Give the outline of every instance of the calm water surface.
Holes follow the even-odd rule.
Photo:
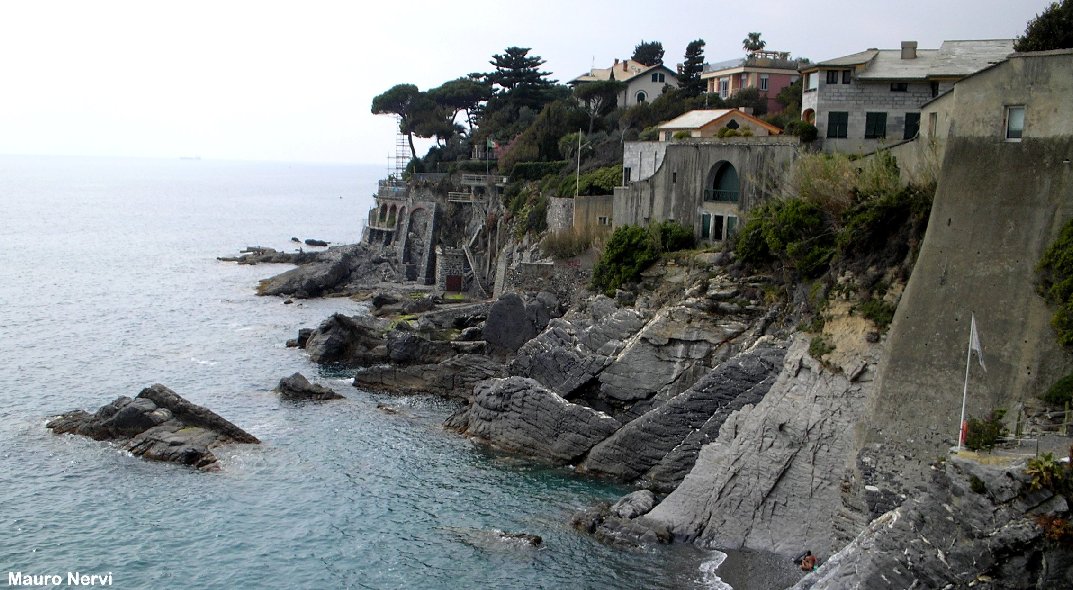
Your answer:
[[[615,550],[574,533],[567,524],[571,512],[626,490],[575,477],[567,470],[546,469],[485,453],[439,426],[455,406],[433,397],[383,397],[352,388],[346,375],[321,373],[301,352],[285,348],[285,340],[334,312],[362,313],[363,305],[347,300],[307,301],[292,305],[252,294],[258,280],[287,269],[284,265],[242,266],[215,261],[250,244],[291,249],[290,236],[354,243],[381,170],[371,167],[165,160],[0,157],[0,359],[0,577],[17,570],[27,574],[112,573],[115,588],[442,588],[475,587],[691,588],[718,585],[700,564],[712,556],[691,547]],[[109,444],[47,432],[46,417],[75,408],[95,409],[121,395],[132,396],[157,381],[210,408],[261,438],[263,445],[221,448],[222,473],[208,473],[131,458]],[[270,391],[280,378],[297,370],[344,393],[346,401],[303,405],[283,403]],[[500,540],[495,531],[539,533],[547,545],[539,550]],[[376,409],[383,401],[401,407],[397,415]]]

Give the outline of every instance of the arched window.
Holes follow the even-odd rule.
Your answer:
[[[638,91],[635,97],[636,99],[636,103],[642,103],[646,101],[647,99],[647,93],[644,91]]]

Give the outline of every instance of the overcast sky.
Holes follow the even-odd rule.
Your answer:
[[[743,55],[741,41],[749,31],[760,31],[769,48],[820,61],[874,47],[897,48],[902,40],[918,40],[920,48],[935,48],[945,39],[1011,38],[1023,33],[1027,21],[1047,6],[1051,0],[756,1],[668,0],[661,2],[547,0],[543,2],[411,0],[392,2],[292,1],[78,1],[22,0],[0,3],[0,154],[103,155],[359,163],[385,166],[394,149],[395,126],[391,117],[370,114],[370,99],[397,83],[412,82],[424,90],[468,73],[489,71],[491,56],[514,44],[546,59],[545,69],[561,82],[629,55],[640,40],[659,40],[666,50],[665,63],[679,63],[688,41],[704,38],[706,60],[713,63]]]

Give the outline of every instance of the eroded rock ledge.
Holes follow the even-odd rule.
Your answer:
[[[114,440],[122,442],[124,450],[146,459],[184,464],[203,470],[218,470],[217,458],[210,449],[233,443],[260,444],[258,439],[210,410],[189,402],[164,385],[155,384],[142,390],[134,399],[122,396],[91,414],[83,410],[73,410],[53,419],[45,426],[57,434],[71,433],[90,437],[96,440]]]

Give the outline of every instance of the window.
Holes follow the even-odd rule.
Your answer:
[[[938,96],[939,90],[939,83],[934,81],[930,83],[931,97],[935,97]]]
[[[677,171],[675,170],[673,171],[672,172],[672,184],[675,184],[677,179]]]
[[[919,131],[920,113],[905,113],[905,127],[903,137],[903,139],[911,139],[917,135]]]
[[[842,84],[850,84],[851,76],[851,71],[849,70],[843,70],[842,73]]]
[[[818,89],[818,72],[813,72],[806,75],[807,78],[805,88],[809,91],[814,91]]]
[[[726,221],[726,232],[728,240],[736,233],[738,221],[738,218],[735,216],[727,216]]]
[[[749,86],[748,81],[748,74],[743,72],[740,76],[740,83],[739,88],[745,88]]]
[[[623,184],[626,185],[631,181],[632,169],[631,167],[624,167],[623,172]]]
[[[605,226],[610,225],[609,218],[605,216],[599,216],[598,219],[598,224],[602,226]]]
[[[1007,141],[1020,141],[1022,138],[1025,119],[1025,107],[1021,105],[1006,107],[1006,132],[1005,137]]]
[[[935,137],[937,132],[937,113],[933,112],[929,113],[928,130],[928,137]]]
[[[721,78],[719,81],[719,93],[721,98],[727,98],[729,95],[730,78]]]
[[[700,227],[701,225],[701,239],[710,239],[711,234],[710,232],[711,214],[707,213],[703,213],[701,216]]]
[[[864,137],[867,139],[872,139],[885,138],[886,134],[886,113],[878,113],[866,112],[865,133]]]
[[[769,82],[768,75],[766,74],[761,74],[759,78],[759,89],[762,91],[767,91]]]
[[[639,91],[636,95],[636,101],[637,103],[641,103],[645,102],[647,98],[647,94],[643,91]]]
[[[895,82],[890,84],[890,88],[892,92],[908,92],[908,83],[902,82]]]
[[[826,84],[839,84],[839,70],[826,70]]]
[[[665,73],[653,73],[651,76],[651,81],[654,83],[665,83]]]
[[[828,117],[827,138],[848,138],[848,112],[829,112]]]

